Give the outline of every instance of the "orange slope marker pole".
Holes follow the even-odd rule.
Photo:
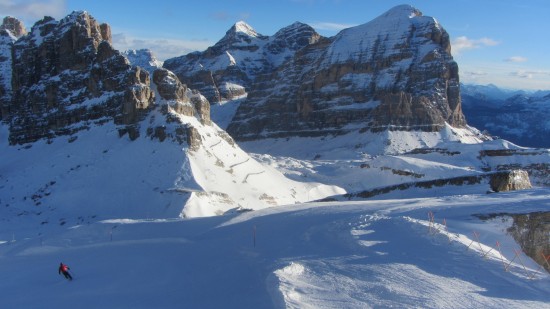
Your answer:
[[[479,234],[475,231],[473,231],[473,233],[478,243],[480,250],[482,253],[482,254],[484,253],[483,249],[479,240]]]
[[[550,265],[548,261],[550,260],[550,255],[547,256],[546,257],[542,251],[541,254],[542,255],[546,265],[547,265],[549,270],[550,270]]]
[[[429,226],[429,233],[432,234],[434,233],[433,230],[435,228],[434,223],[434,216],[432,212],[430,211],[428,212]]]
[[[474,240],[472,240],[469,245],[468,245],[466,250],[468,251],[471,245],[473,244]]]
[[[544,265],[545,263],[547,267],[548,266],[549,271],[550,269],[550,264],[548,262],[549,258],[550,260],[550,255],[546,256],[542,251],[541,254],[544,260],[544,264],[543,264],[539,264],[539,266],[535,272],[536,273],[543,271],[541,272],[546,272],[546,270],[544,269]],[[535,274],[533,274],[533,279],[535,276]]]
[[[532,278],[531,274],[530,274],[522,260],[520,255],[521,255],[522,252],[516,249],[515,248],[516,255],[517,255],[520,262],[523,268],[526,273],[527,274],[528,274],[529,279],[533,279]]]
[[[444,229],[447,234],[448,240],[450,244],[451,240],[450,233],[449,233],[445,217],[443,220]]]
[[[510,266],[518,256],[517,250],[515,253],[516,253],[514,257],[507,266],[506,269],[506,271],[509,271],[510,267]]]
[[[484,259],[487,258],[488,254],[495,248],[490,247],[492,248],[486,252],[485,253],[483,256]]]
[[[505,264],[503,256],[501,252],[500,245],[499,241],[496,241],[496,245],[498,249],[499,255],[500,253],[501,260],[503,264],[505,271],[507,271],[506,266],[506,262]]]

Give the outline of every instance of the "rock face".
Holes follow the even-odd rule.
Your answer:
[[[176,113],[188,116],[198,117],[201,121],[202,124],[210,125],[210,103],[199,92],[188,89],[186,85],[182,84],[174,73],[165,69],[159,69],[154,72],[153,78],[160,96],[171,103],[169,105]]]
[[[239,24],[232,28],[221,41],[207,51],[165,61],[165,67],[170,68],[191,87],[205,88],[207,84],[212,86],[211,96],[216,97],[215,89],[220,83],[241,85],[249,96],[241,104],[227,130],[236,140],[250,140],[273,137],[304,136],[319,136],[329,134],[343,134],[353,131],[409,130],[438,131],[447,123],[455,127],[464,127],[466,123],[461,107],[458,68],[450,53],[450,42],[448,34],[434,18],[423,16],[421,12],[407,4],[394,8],[368,23],[344,30],[331,39],[323,38],[303,24],[295,24],[280,31],[272,37],[260,36],[248,28],[239,32]],[[222,99],[230,99],[232,95],[224,95],[219,91]],[[279,52],[283,46],[287,46],[284,52]]]
[[[523,251],[535,261],[542,266],[550,273],[550,268],[547,260],[550,249],[550,241],[549,237],[550,233],[550,212],[535,212],[537,213],[519,214],[512,214],[513,225],[507,230],[520,245]]]
[[[12,58],[12,51],[13,43],[20,37],[26,34],[26,30],[22,22],[13,17],[6,16],[3,20],[3,22],[0,26],[0,72],[3,72],[0,76],[0,119],[2,119],[2,111],[4,102],[10,102],[13,94],[12,89],[12,77],[10,73],[11,72]],[[7,72],[9,74],[3,73]]]
[[[309,26],[298,22],[281,30],[271,37],[260,35],[244,22],[237,22],[218,43],[203,52],[196,52],[180,57],[169,59],[164,62],[164,67],[174,72],[182,82],[199,91],[211,102],[216,103],[244,96],[255,87],[259,77],[271,72],[277,68],[285,61],[289,60],[298,50],[317,41],[321,37]]]
[[[150,50],[146,49],[140,49],[138,50],[128,50],[121,53],[129,60],[129,62],[134,66],[138,66],[143,69],[149,72],[151,77],[156,69],[162,68],[162,62],[158,60],[155,56]]]
[[[33,26],[30,33],[12,43],[11,76],[11,88],[3,92],[11,94],[2,98],[2,120],[10,124],[9,144],[21,144],[55,136],[70,134],[86,128],[90,125],[112,120],[119,125],[133,125],[140,119],[142,114],[154,101],[154,95],[149,86],[149,73],[139,68],[130,66],[126,58],[111,46],[111,31],[109,25],[99,23],[86,12],[81,11],[73,13],[59,21],[47,16]]]
[[[529,177],[528,172],[521,170],[513,170],[511,171],[504,171],[496,173],[491,177],[490,182],[491,189],[496,192],[509,191],[529,189],[532,187]]]
[[[27,32],[23,23],[16,18],[10,16],[6,16],[3,20],[2,26],[1,24],[0,27],[0,31],[4,30],[8,30],[11,34],[17,38],[18,38],[26,34],[27,34]]]

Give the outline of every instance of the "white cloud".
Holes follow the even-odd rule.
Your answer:
[[[161,38],[145,38],[131,37],[122,33],[112,34],[113,45],[116,49],[122,51],[134,49],[150,49],[158,59],[162,61],[171,58],[184,55],[190,52],[204,50],[213,44],[212,42],[204,40],[181,40]]]
[[[356,26],[357,25],[351,24],[332,23],[328,22],[319,22],[317,23],[310,23],[310,26],[317,30],[338,31],[348,28]]]
[[[452,49],[454,54],[457,55],[465,51],[479,48],[483,47],[492,46],[498,45],[500,42],[489,38],[471,39],[465,36],[460,36],[462,37],[458,37],[451,42]]]
[[[488,75],[488,73],[487,72],[478,70],[479,71],[466,71],[461,73],[461,74],[470,79],[475,79],[484,76]]]
[[[519,71],[510,72],[509,75],[512,76],[527,79],[532,79],[536,77],[550,77],[550,71],[546,71],[538,70],[540,71],[528,70],[517,70]]]
[[[28,23],[33,23],[41,19],[45,16],[50,16],[58,19],[64,16],[66,11],[66,0],[46,0],[40,1],[18,0],[17,1],[11,0],[0,0],[0,16],[12,16]]]
[[[506,59],[504,59],[504,61],[509,62],[514,62],[518,63],[522,62],[526,62],[528,59],[524,57],[518,56],[512,56],[514,57],[510,57]]]

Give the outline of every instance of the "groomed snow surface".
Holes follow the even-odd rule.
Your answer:
[[[483,222],[472,214],[521,213],[547,209],[550,205],[550,189],[534,189],[520,192],[397,200],[300,204],[214,217],[189,219],[113,219],[72,226],[34,237],[22,238],[17,235],[0,234],[1,308],[390,308],[550,308],[550,276],[525,255],[515,259],[516,244],[506,232],[512,221],[506,216]],[[56,273],[60,261],[69,264],[75,279],[71,283]],[[501,255],[497,252],[496,241],[500,243]]]

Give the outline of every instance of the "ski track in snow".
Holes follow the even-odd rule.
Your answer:
[[[310,308],[448,308],[549,308],[550,276],[546,273],[538,273],[530,280],[520,264],[513,262],[509,272],[504,271],[502,261],[491,253],[482,256],[498,237],[507,247],[505,228],[497,221],[482,221],[471,215],[475,213],[514,212],[547,207],[550,197],[548,190],[539,189],[500,195],[458,196],[442,198],[301,204],[217,217],[190,219],[115,219],[66,228],[63,232],[12,241],[2,235],[0,247],[0,271],[7,280],[0,281],[3,308],[51,307],[68,308],[77,302],[80,308],[114,307],[119,308]],[[56,274],[56,266],[61,261],[70,265],[75,282],[67,282]],[[471,230],[477,230],[487,242],[467,246],[473,240]],[[533,273],[538,266],[524,256],[529,273]],[[436,222],[431,225],[427,215],[433,212]],[[444,217],[450,233],[439,223]]]

